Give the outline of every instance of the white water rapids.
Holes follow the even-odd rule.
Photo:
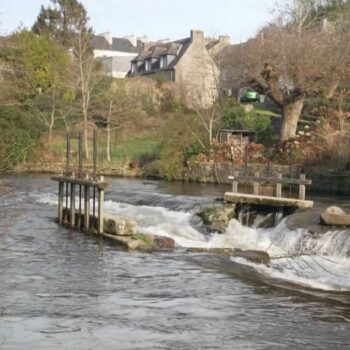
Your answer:
[[[107,213],[131,217],[138,221],[140,232],[166,236],[174,239],[177,246],[187,248],[191,247],[208,248],[239,248],[243,250],[258,250],[265,251],[270,255],[271,259],[269,266],[249,262],[241,258],[231,258],[234,262],[250,266],[262,275],[294,284],[309,288],[331,291],[350,291],[350,231],[333,231],[316,237],[303,229],[291,231],[286,226],[283,221],[273,229],[259,229],[243,226],[236,220],[232,219],[224,235],[215,233],[210,235],[199,232],[193,225],[191,220],[196,213],[170,210],[164,207],[150,206],[136,206],[109,200],[105,202],[105,209]],[[39,198],[38,201],[50,204],[57,204],[56,200],[52,195]]]

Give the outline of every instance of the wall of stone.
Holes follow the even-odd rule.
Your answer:
[[[239,170],[242,174],[245,169],[234,167],[231,162],[215,163],[196,162],[194,163],[188,164],[185,174],[186,180],[190,181],[199,182],[209,183],[230,184],[233,182],[227,178],[230,176],[232,176],[235,170]],[[253,176],[257,171],[263,176],[267,176],[268,172],[268,167],[264,165],[256,164],[250,164],[248,168],[248,175]],[[271,175],[275,175],[278,173],[282,173],[285,177],[289,176],[289,166],[283,166],[271,165],[270,170]],[[299,172],[299,169],[295,168],[293,170],[293,176],[298,176]]]
[[[189,107],[206,107],[211,106],[218,94],[218,89],[219,71],[214,61],[205,47],[204,33],[200,31],[192,31],[192,43],[184,55],[175,66],[175,76],[178,92]]]
[[[307,186],[307,193],[339,195],[350,195],[350,170],[337,170],[318,167],[304,168],[307,179],[312,179],[312,185]],[[197,162],[188,164],[184,177],[188,181],[209,183],[230,184],[233,182],[227,178],[233,175],[234,170],[240,170],[234,168],[233,164],[228,162],[222,163],[211,163]],[[255,172],[259,172],[263,176],[267,176],[267,166],[256,164],[250,164],[248,168],[248,175],[253,176]],[[275,175],[278,173],[282,173],[284,177],[289,177],[290,173],[289,166],[271,165],[271,175]],[[300,168],[294,166],[292,174],[293,177],[298,177],[301,172]],[[240,169],[243,174],[244,169]]]

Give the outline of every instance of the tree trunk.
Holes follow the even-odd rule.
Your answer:
[[[298,99],[283,106],[282,109],[282,122],[280,134],[280,141],[283,142],[295,137],[297,129],[298,122],[301,114],[304,102],[304,98],[298,98]]]
[[[333,81],[326,91],[325,90],[324,94],[323,94],[326,99],[332,99],[340,83],[337,79],[337,81]]]
[[[107,161],[109,162],[111,161],[110,152],[110,135],[111,137],[110,123],[112,111],[113,103],[114,102],[110,101],[109,110],[107,120],[107,148],[106,146]]]
[[[107,155],[107,161],[109,162],[111,161],[110,152],[110,132],[111,134],[109,123],[107,126],[107,151],[106,149],[107,153],[106,151]]]
[[[87,160],[89,159],[89,155],[88,140],[88,130],[87,121],[84,115],[84,131],[83,135],[84,139],[85,157],[86,161]]]

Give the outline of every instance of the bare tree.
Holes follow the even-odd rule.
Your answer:
[[[100,93],[96,95],[94,102],[95,106],[95,116],[102,120],[105,126],[106,132],[106,156],[109,163],[111,160],[111,133],[114,131],[123,129],[137,122],[138,117],[140,119],[145,116],[146,112],[144,111],[151,107],[153,103],[153,89],[143,84],[138,80],[112,79],[105,79],[105,82],[99,87]]]
[[[240,74],[236,77],[242,85],[248,84],[258,92],[267,96],[281,109],[282,121],[280,136],[280,140],[284,141],[294,137],[296,133],[298,121],[302,112],[305,96],[324,94],[332,88],[336,88],[337,82],[348,76],[350,64],[350,41],[348,16],[350,12],[348,4],[344,5],[343,17],[328,21],[326,16],[320,17],[320,11],[321,1],[301,0],[293,0],[278,18],[275,23],[265,28],[253,39],[244,44],[232,47],[230,52],[226,51],[226,57],[221,61],[223,65],[240,68]]]
[[[92,92],[94,88],[96,80],[95,74],[98,69],[98,65],[94,58],[91,42],[93,32],[89,24],[89,18],[86,10],[79,0],[51,0],[53,6],[46,8],[42,6],[41,10],[33,27],[33,31],[40,34],[48,35],[66,47],[73,55],[77,67],[76,72],[76,78],[77,88],[81,102],[81,109],[83,117],[84,131],[84,139],[85,157],[89,159],[88,134],[88,123],[90,118],[89,113]]]

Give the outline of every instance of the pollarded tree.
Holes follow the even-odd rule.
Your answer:
[[[349,76],[350,60],[350,37],[349,26],[350,10],[348,2],[334,3],[335,8],[339,11],[340,6],[342,15],[327,21],[326,10],[330,8],[328,3],[320,0],[292,0],[290,5],[276,21],[275,23],[265,28],[253,39],[244,44],[234,47],[229,57],[225,57],[226,61],[233,68],[239,67],[240,73],[238,77],[242,85],[248,84],[261,94],[264,94],[276,103],[281,110],[282,120],[280,140],[284,141],[294,137],[297,129],[297,124],[301,114],[305,97],[324,93],[334,82],[341,81]],[[323,9],[322,16],[319,12]]]

